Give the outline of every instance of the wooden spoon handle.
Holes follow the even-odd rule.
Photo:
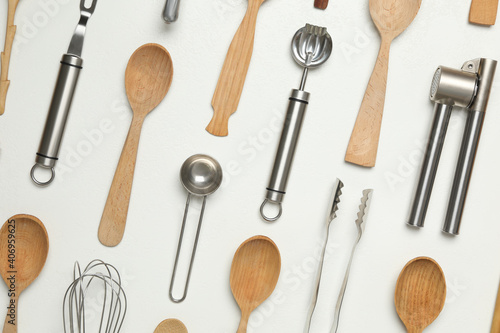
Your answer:
[[[139,142],[144,117],[134,116],[115,174],[112,183],[100,223],[98,234],[99,240],[103,245],[111,247],[118,245],[123,238],[126,222],[133,180]]]
[[[496,305],[495,307],[493,320],[491,329],[491,333],[500,333],[500,288],[499,288],[497,296]]]
[[[469,22],[477,24],[490,26],[495,24],[497,15],[498,7],[499,0],[473,0],[471,6],[469,18]]]
[[[329,0],[315,0],[314,5],[314,7],[319,9],[323,9],[323,10],[327,8],[329,3]]]
[[[367,87],[357,118],[350,140],[345,158],[345,161],[367,167],[374,167],[376,160],[379,140],[385,99],[388,69],[390,46],[390,41],[383,39],[375,67]]]
[[[217,136],[228,136],[228,124],[229,118],[237,109],[244,85],[252,55],[253,50],[257,16],[260,4],[256,1],[250,2],[244,18],[235,35],[229,48],[214,94],[212,101],[212,106],[214,110],[214,115],[206,130],[210,133]]]
[[[238,333],[246,333],[247,331],[248,321],[250,316],[250,312],[244,311],[246,312],[242,312],[242,314],[239,326],[237,332]]]
[[[7,309],[7,313],[2,333],[17,333],[18,313],[18,297],[16,294],[16,297],[11,297]]]
[[[9,66],[13,43],[17,27],[14,24],[14,18],[17,6],[19,0],[9,0],[8,5],[8,9],[7,26],[4,51],[1,54],[0,85],[0,116],[5,112],[6,97],[10,82],[8,79]]]

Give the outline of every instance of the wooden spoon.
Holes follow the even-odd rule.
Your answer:
[[[420,257],[410,261],[404,268],[398,278],[395,295],[395,303],[397,312],[407,329],[408,333],[420,333],[436,319],[442,310],[444,306],[446,298],[446,283],[443,271],[439,265],[433,259],[425,257]]]
[[[14,24],[14,20],[15,14],[19,0],[8,0],[8,7],[7,26],[5,42],[4,52],[1,53],[1,60],[0,83],[0,116],[5,112],[6,100],[7,91],[10,84],[8,77],[9,66],[14,38],[16,33],[17,28]]]
[[[422,0],[370,0],[369,3],[371,16],[381,36],[381,45],[376,64],[364,96],[350,140],[345,158],[345,161],[367,167],[374,167],[376,160],[383,112],[385,100],[389,58],[390,46],[394,38],[401,34],[413,21],[419,10]]]
[[[256,236],[247,240],[239,247],[234,256],[231,269],[230,280],[230,284],[233,295],[240,308],[242,314],[241,319],[237,333],[246,333],[248,321],[251,313],[272,294],[276,286],[280,274],[281,266],[281,259],[279,251],[275,243],[265,236]]]
[[[170,87],[173,76],[173,65],[169,52],[159,44],[146,44],[137,49],[131,57],[126,70],[125,79],[125,86],[128,99],[134,114],[131,125],[113,180],[101,220],[98,233],[100,242],[106,246],[117,246],[123,237],[127,216],[140,137],[142,126],[145,118],[165,97]]]
[[[497,15],[499,0],[473,0],[471,6],[469,18],[469,22],[476,24],[490,26],[495,25]]]
[[[252,55],[257,18],[260,7],[265,0],[248,0],[248,6],[246,14],[230,45],[213,97],[212,102],[214,113],[212,120],[206,128],[208,132],[216,136],[228,136],[228,124],[229,118],[237,109],[242,92]]]
[[[160,323],[155,330],[154,333],[188,333],[188,331],[185,325],[180,321],[176,319],[167,319]]]
[[[0,273],[9,290],[8,295],[10,299],[6,318],[3,329],[3,333],[17,333],[19,295],[38,277],[44,266],[47,257],[49,245],[48,234],[42,222],[37,217],[22,214],[11,217],[0,229]]]

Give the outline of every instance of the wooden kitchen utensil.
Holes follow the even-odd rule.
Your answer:
[[[8,295],[10,299],[6,318],[3,329],[3,333],[17,333],[19,309],[18,305],[20,294],[38,277],[44,266],[47,257],[49,246],[48,234],[42,222],[36,217],[23,214],[12,216],[0,229],[0,273],[9,290]]]
[[[320,9],[325,10],[328,6],[329,0],[315,0],[314,5],[314,7]]]
[[[160,323],[155,330],[154,333],[188,333],[188,331],[185,325],[180,321],[176,319],[167,319]]]
[[[127,216],[140,137],[142,126],[145,118],[165,97],[170,87],[173,76],[173,65],[169,52],[159,44],[146,44],[137,49],[131,57],[126,70],[125,79],[125,86],[128,99],[134,114],[131,125],[109,193],[99,227],[98,236],[101,243],[106,246],[117,246],[123,237]]]
[[[4,52],[1,53],[1,60],[0,83],[0,116],[5,112],[6,100],[7,91],[10,84],[8,77],[9,66],[11,55],[13,43],[17,27],[14,24],[14,20],[15,14],[19,0],[8,0],[8,5],[7,26],[5,42]]]
[[[241,310],[242,315],[239,327],[237,333],[246,333],[248,321],[251,313],[272,294],[276,286],[280,274],[281,266],[281,259],[279,251],[275,243],[265,236],[256,236],[247,240],[239,247],[234,256],[231,269],[230,280],[230,284],[233,295]]]
[[[237,109],[244,85],[252,55],[253,49],[257,17],[260,7],[265,0],[248,0],[248,8],[243,20],[233,39],[228,51],[226,57],[212,100],[212,106],[214,110],[213,118],[206,128],[208,132],[216,136],[228,136],[228,124],[229,118]]]
[[[499,0],[473,0],[471,6],[469,18],[469,22],[471,23],[489,26],[495,25],[496,21]]]
[[[412,260],[405,266],[398,278],[395,295],[395,304],[397,312],[409,333],[420,333],[434,321],[438,317],[444,306],[446,298],[446,283],[443,271],[439,265],[433,259],[425,257],[420,257]]]
[[[491,329],[490,333],[500,333],[500,288],[499,288],[495,307],[493,320]]]
[[[400,35],[413,21],[419,10],[422,0],[370,0],[369,3],[371,16],[381,36],[381,45],[375,67],[367,87],[348,146],[345,161],[367,167],[374,167],[376,160],[385,99],[390,47],[393,39]]]

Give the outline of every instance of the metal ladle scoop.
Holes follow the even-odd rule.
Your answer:
[[[181,181],[188,193],[179,241],[171,281],[169,293],[170,298],[174,303],[179,303],[185,300],[187,294],[191,273],[201,229],[207,196],[215,192],[221,185],[223,177],[223,173],[222,168],[218,162],[213,158],[207,155],[198,154],[190,157],[182,164],[180,175]],[[188,213],[191,195],[203,197],[203,201],[199,220],[191,257],[183,295],[179,300],[173,296],[173,290],[178,264]]]
[[[310,94],[304,90],[309,69],[320,66],[328,60],[332,52],[333,44],[331,37],[325,28],[307,24],[297,32],[292,41],[292,55],[296,62],[304,68],[303,74],[299,90],[295,89],[292,92],[278,149],[275,159],[274,165],[267,191],[266,198],[262,204],[260,210],[261,215],[267,222],[273,222],[279,219],[282,213],[282,203],[286,191],[286,187],[301,129],[309,99]],[[279,205],[279,211],[276,217],[269,217],[265,215],[264,208],[268,202]]]

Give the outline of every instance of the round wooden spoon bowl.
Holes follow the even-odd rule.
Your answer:
[[[440,314],[444,306],[446,298],[446,283],[443,271],[439,265],[433,259],[425,257],[419,257],[411,261],[404,267],[398,279],[395,295],[395,303],[397,312],[407,329],[409,333],[420,333],[434,321]]]
[[[22,214],[14,216],[7,221],[0,230],[0,273],[9,290],[9,309],[4,326],[3,333],[12,333],[17,332],[18,304],[19,295],[38,277],[44,266],[47,257],[49,245],[48,236],[47,232],[42,222],[36,217]]]
[[[246,333],[248,320],[251,312],[267,299],[271,295],[275,288],[280,274],[281,266],[281,259],[279,251],[275,243],[265,236],[257,236],[247,240],[238,248],[233,259],[230,278],[230,284],[233,295],[241,310],[242,314],[240,325],[238,329],[238,333]]]
[[[167,319],[160,323],[155,330],[154,333],[188,333],[188,331],[185,325],[180,321],[176,319]]]
[[[420,8],[422,0],[370,0],[369,3],[371,17],[375,24],[381,35],[387,35],[393,39],[402,33],[412,22],[416,16]]]

